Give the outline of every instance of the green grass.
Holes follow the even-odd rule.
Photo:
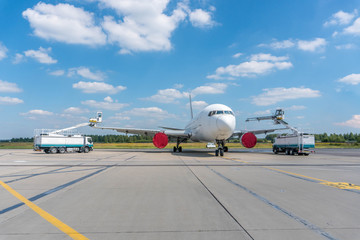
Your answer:
[[[151,143],[95,143],[94,146],[95,149],[141,149],[146,148],[148,149],[156,147]],[[33,149],[33,142],[0,142],[0,149]],[[360,148],[360,143],[315,143],[316,148]],[[182,143],[181,146],[186,149],[201,148],[206,148],[206,143],[195,143],[189,142],[191,143]],[[272,143],[258,143],[254,148],[272,148]],[[245,148],[239,143],[227,143],[226,145],[230,148]],[[175,143],[169,143],[165,149],[172,149]]]

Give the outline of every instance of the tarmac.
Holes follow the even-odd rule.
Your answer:
[[[270,150],[247,150],[232,149],[222,157],[215,157],[212,150],[185,150],[181,153],[174,153],[169,150],[147,149],[125,150],[114,149],[108,150],[96,149],[89,153],[47,154],[30,150],[0,150],[0,240],[31,239],[102,239],[187,239],[267,239],[332,239],[360,239],[360,149],[319,150],[309,156],[274,155]]]

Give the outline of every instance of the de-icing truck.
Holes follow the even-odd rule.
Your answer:
[[[311,134],[297,132],[297,133],[293,134],[289,134],[282,136],[281,135],[275,138],[275,142],[273,144],[273,152],[276,154],[280,152],[283,152],[288,155],[296,155],[294,154],[303,155],[309,155],[309,153],[314,152],[315,144],[315,140],[314,135],[309,135]]]

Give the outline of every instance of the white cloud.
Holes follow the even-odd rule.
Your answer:
[[[65,72],[64,70],[58,70],[50,72],[50,75],[57,76],[62,76],[66,73]]]
[[[7,52],[8,50],[2,42],[0,42],[0,60],[1,60],[7,57]]]
[[[81,104],[86,105],[90,107],[95,108],[99,110],[103,110],[103,109],[115,111],[119,110],[124,107],[127,106],[128,106],[128,104],[120,103],[111,101],[110,103],[109,98],[110,97],[106,97],[104,100],[104,102],[99,102],[94,100],[90,100],[82,101]]]
[[[265,61],[278,62],[285,61],[289,59],[289,57],[285,56],[278,57],[270,54],[259,53],[261,54],[255,54],[251,55],[250,60],[253,61]]]
[[[157,94],[154,95],[148,98],[145,98],[145,100],[147,100],[162,103],[176,103],[176,100],[183,98],[187,98],[188,97],[188,93],[186,92],[182,92],[176,89],[165,89],[161,90],[158,90]]]
[[[272,113],[270,109],[266,110],[260,111],[258,111],[253,114],[256,115],[260,115],[258,116],[265,115],[270,115]]]
[[[24,60],[24,56],[22,54],[16,53],[15,58],[14,56],[13,63],[16,64],[17,64],[23,61]]]
[[[193,26],[201,28],[209,28],[215,25],[215,23],[212,19],[211,14],[211,12],[208,12],[201,9],[197,9],[195,10],[190,12],[189,15],[190,22],[191,22]]]
[[[270,44],[260,44],[259,47],[269,47],[273,49],[284,49],[291,48],[295,46],[295,44],[293,40],[289,39],[290,40],[277,41],[273,42]]]
[[[174,84],[174,88],[177,89],[181,89],[185,86],[182,84]]]
[[[344,33],[347,34],[356,35],[360,35],[360,18],[357,18],[352,25],[344,29]]]
[[[104,98],[104,101],[107,102],[111,103],[114,102],[112,98],[109,96],[108,96]]]
[[[341,123],[334,123],[337,125],[350,127],[355,128],[360,128],[360,115],[353,115],[351,119]]]
[[[64,113],[69,114],[80,114],[87,113],[90,111],[87,109],[76,107],[70,107],[66,109],[65,108]]]
[[[336,49],[341,50],[346,50],[355,49],[358,47],[354,44],[351,43],[347,44],[339,45],[335,46]]]
[[[96,81],[102,81],[104,80],[106,76],[103,72],[99,71],[95,72],[96,73],[91,72],[89,68],[83,67],[79,67],[77,68],[73,68],[69,69],[68,76],[72,77],[75,73],[76,74],[85,78]]]
[[[39,117],[45,117],[54,115],[54,113],[48,111],[37,109],[33,110],[31,110],[25,113],[20,113],[20,115],[27,117],[27,118],[35,120],[36,119]]]
[[[232,56],[234,58],[238,58],[244,54],[242,53],[237,53]]]
[[[86,82],[80,81],[80,82],[73,84],[73,88],[82,90],[85,93],[102,93],[115,94],[120,91],[122,91],[126,89],[127,88],[123,86],[119,86],[113,87],[115,86],[106,83],[100,82]]]
[[[338,82],[341,82],[352,85],[356,85],[360,84],[360,74],[351,74],[349,75],[348,75],[338,80]]]
[[[131,110],[120,113],[118,113],[112,118],[120,119],[118,118],[131,117],[143,117],[147,119],[160,119],[173,118],[176,116],[172,114],[170,114],[166,111],[160,108],[156,107],[149,107],[147,108],[135,108]]]
[[[257,96],[253,96],[252,99],[252,103],[259,106],[267,106],[275,104],[282,101],[303,98],[312,98],[319,97],[321,96],[319,91],[308,88],[300,87],[302,88],[288,88],[278,87],[280,88],[264,89],[263,88],[263,93]]]
[[[192,105],[193,109],[201,110],[202,109],[209,105],[209,104],[204,101],[192,101]],[[190,105],[190,103],[187,103],[188,108]]]
[[[170,38],[173,31],[177,28],[178,24],[186,18],[185,8],[184,4],[179,4],[170,16],[163,13],[167,10],[168,0],[145,0],[127,1],[105,0],[100,0],[104,7],[108,7],[114,9],[122,19],[117,20],[110,16],[105,16],[102,25],[103,29],[107,32],[109,42],[118,44],[121,49],[120,53],[125,54],[142,51],[167,51],[171,49],[171,45]]]
[[[352,13],[348,13],[341,10],[331,16],[330,20],[326,21],[324,24],[325,27],[332,25],[344,25],[348,24],[354,19],[357,14],[357,10],[353,10],[355,11]]]
[[[23,100],[22,100],[18,98],[6,97],[1,97],[0,95],[0,105],[13,105],[23,103]]]
[[[48,55],[51,51],[51,48],[47,48],[47,49],[40,47],[39,50],[28,50],[24,52],[24,54],[27,58],[28,57],[32,58],[41,63],[48,64],[52,64],[57,63],[57,60],[54,59]]]
[[[223,94],[227,88],[227,84],[221,83],[214,83],[207,85],[198,87],[191,91],[192,95],[210,94]]]
[[[291,62],[287,61],[288,57],[282,56],[284,57],[277,57],[270,54],[266,54],[260,53],[262,54],[256,54],[251,56],[251,61],[241,63],[237,65],[229,65],[225,67],[221,67],[217,68],[215,74],[207,76],[207,78],[214,79],[227,79],[232,80],[237,77],[256,77],[257,75],[261,75],[266,74],[277,69],[278,70],[282,70],[290,68],[293,66]]]
[[[295,111],[302,110],[306,109],[306,107],[301,105],[293,105],[293,106],[285,108],[283,109],[286,110]]]
[[[0,92],[20,92],[23,90],[19,88],[16,83],[12,83],[0,80]]]
[[[298,43],[298,47],[300,50],[313,52],[323,50],[327,43],[325,39],[321,38],[317,38],[311,41],[299,40]]]
[[[94,14],[87,12],[81,8],[77,8],[72,5],[62,3],[55,5],[39,2],[35,7],[29,8],[22,13],[23,17],[28,20],[31,26],[34,30],[34,35],[47,40],[53,40],[73,44],[98,45],[102,45],[106,43],[106,36],[102,31],[100,27],[95,25]]]

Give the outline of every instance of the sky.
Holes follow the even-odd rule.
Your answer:
[[[314,133],[360,133],[360,0],[275,0],[229,0],[225,1],[205,0],[64,0],[60,1],[0,0],[0,111],[2,118],[0,132],[0,139],[33,136],[34,129],[59,129],[85,122],[99,111],[103,111],[103,126],[146,128],[157,128],[161,126],[183,128],[190,119],[189,96],[191,92],[195,114],[209,104],[221,103],[231,107],[237,118],[237,130],[249,130],[273,127],[271,122],[245,122],[245,118],[272,114],[278,107],[284,109],[286,122],[303,131]],[[117,132],[100,130],[84,127],[78,130],[87,134],[113,134]]]

